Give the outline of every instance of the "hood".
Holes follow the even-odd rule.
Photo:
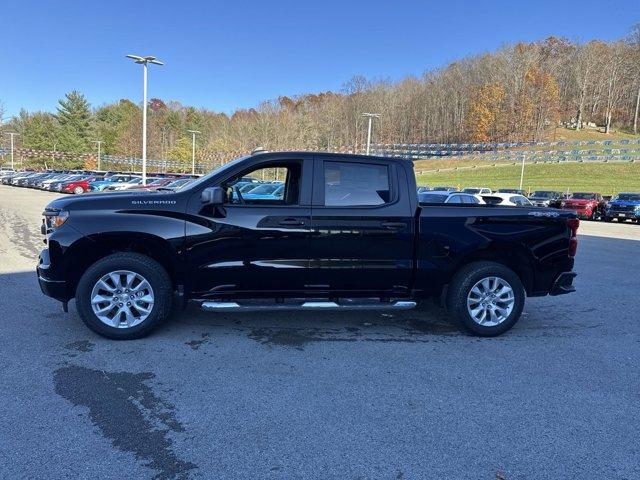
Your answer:
[[[640,200],[613,200],[608,202],[608,205],[625,206],[639,206],[640,204]]]
[[[115,210],[135,208],[153,207],[154,206],[158,207],[176,205],[181,199],[173,192],[167,192],[129,191],[125,190],[106,193],[86,193],[80,196],[63,197],[55,199],[47,205],[46,209],[52,209],[67,210],[71,212],[75,210]]]
[[[593,203],[598,202],[594,199],[589,200],[583,199],[567,199],[563,202],[567,205],[586,205],[590,203]]]

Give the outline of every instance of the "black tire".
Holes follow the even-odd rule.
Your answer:
[[[464,331],[473,335],[487,337],[498,336],[512,328],[520,318],[524,306],[525,296],[524,288],[517,274],[507,267],[499,263],[487,261],[477,261],[464,266],[453,276],[448,288],[446,302],[447,310],[453,322]],[[486,277],[499,277],[508,282],[514,292],[514,302],[513,309],[507,318],[502,322],[494,326],[481,325],[472,318],[467,308],[467,297],[470,291],[476,283]]]
[[[90,329],[98,334],[111,339],[120,340],[127,340],[140,338],[149,334],[163,322],[169,315],[171,311],[173,296],[173,291],[171,279],[165,270],[159,263],[147,256],[135,253],[123,252],[110,255],[99,260],[88,268],[79,281],[76,291],[76,307],[82,320]],[[109,273],[118,270],[127,270],[141,275],[150,283],[154,296],[154,304],[147,318],[137,325],[127,328],[118,328],[102,322],[93,311],[91,304],[91,295],[93,287],[100,278]]]
[[[608,216],[605,216],[604,218],[605,222],[612,222],[612,217]]]

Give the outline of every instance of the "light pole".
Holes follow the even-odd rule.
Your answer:
[[[521,169],[520,184],[520,190],[524,189],[523,188],[523,182],[525,163],[525,159],[526,157],[523,153]]]
[[[372,130],[372,119],[375,118],[379,118],[381,114],[369,113],[363,113],[362,116],[364,117],[368,117],[368,127],[367,140],[366,155],[369,155],[370,151],[371,134]]]
[[[192,134],[192,175],[196,174],[195,173],[195,144],[196,134],[200,134],[202,132],[195,130],[188,130],[188,132]]]
[[[98,149],[97,156],[97,170],[100,171],[101,167],[101,144],[105,142],[101,141],[95,141],[93,142],[97,144],[97,151]]]
[[[5,132],[10,136],[11,154],[11,169],[14,170],[14,136],[19,135],[18,133],[12,132]]]
[[[157,65],[163,65],[163,63],[157,60],[155,56],[147,56],[143,57],[129,54],[125,57],[132,59],[135,63],[143,65],[143,127],[142,135],[143,139],[142,146],[142,184],[146,186],[146,148],[147,112],[147,64],[150,63]]]

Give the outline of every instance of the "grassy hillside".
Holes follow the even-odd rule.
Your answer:
[[[555,163],[543,164],[529,164],[525,166],[524,188],[529,190],[544,189],[579,191],[598,191],[604,194],[610,194],[622,191],[640,191],[640,163],[595,163],[584,162],[560,164]],[[493,188],[509,187],[514,188],[519,187],[520,173],[520,165],[508,165],[455,171],[437,172],[418,175],[418,185],[436,186],[451,185],[463,188],[469,186],[487,186]]]

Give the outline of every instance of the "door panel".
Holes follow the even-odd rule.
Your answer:
[[[344,198],[347,203],[350,195],[342,193],[350,188],[337,185],[339,181],[325,178],[325,161],[315,160],[314,195],[311,224],[312,229],[311,250],[310,289],[350,294],[381,292],[404,294],[408,292],[412,272],[414,224],[410,206],[400,193],[398,180],[400,175],[404,180],[404,172],[391,164],[379,163],[388,166],[389,180],[389,192],[381,193],[381,198],[386,198],[386,204],[374,206],[353,206],[331,207],[324,206],[324,193],[327,182],[334,182],[328,188],[340,191],[340,195],[332,194],[333,198]],[[369,196],[364,188],[358,195],[352,195],[356,202]],[[362,163],[374,161],[368,159]],[[406,197],[406,188],[403,192]]]
[[[222,186],[228,191],[225,206],[202,205],[199,191],[191,197],[188,207],[188,220],[186,226],[186,253],[193,275],[188,289],[197,297],[222,297],[226,295],[259,296],[288,296],[303,291],[308,278],[311,224],[312,160],[275,160],[271,159],[231,173],[228,178],[218,180],[216,186]],[[283,168],[287,171],[284,191],[273,192],[261,191],[252,195],[246,188],[244,198],[235,185],[241,181],[246,182],[249,175],[254,174],[254,178],[260,179],[265,170],[280,176]],[[270,185],[263,182],[255,185]]]
[[[194,276],[191,289],[203,297],[235,292],[280,292],[304,289],[309,263],[308,257],[311,211],[309,207],[259,207],[225,206],[225,216],[215,218],[204,215],[187,224],[187,240],[186,251]]]

